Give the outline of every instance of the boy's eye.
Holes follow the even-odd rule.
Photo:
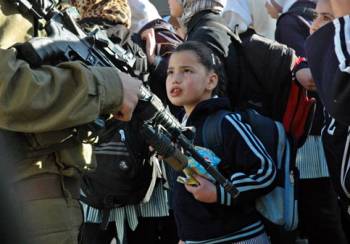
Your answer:
[[[328,22],[332,21],[332,18],[330,16],[324,15],[322,17],[323,21]]]
[[[173,71],[171,70],[167,70],[167,75],[169,75],[173,73]]]
[[[192,70],[190,69],[184,69],[184,72],[187,73],[192,73]]]

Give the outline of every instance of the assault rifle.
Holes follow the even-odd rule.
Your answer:
[[[27,60],[34,68],[46,63],[54,64],[52,60],[57,62],[73,60],[79,60],[89,65],[115,67],[134,76],[133,65],[135,61],[123,48],[111,41],[103,30],[97,30],[87,34],[79,26],[75,20],[77,15],[73,8],[68,8],[62,12],[55,7],[56,3],[54,0],[48,0],[32,1],[32,3],[27,0],[14,0],[18,7],[24,11],[30,12],[36,18],[38,22],[44,20],[46,23],[44,27],[49,37],[41,38],[34,38],[18,47],[23,58]],[[199,154],[186,134],[185,130],[180,124],[164,106],[159,98],[148,90],[146,87],[142,86],[140,90],[140,98],[134,115],[143,122],[141,131],[146,138],[147,142],[154,147],[157,152],[164,157],[166,162],[176,170],[182,170],[190,177],[193,172],[187,167],[187,156],[191,156],[205,168],[223,188],[235,198],[239,193],[237,189],[217,170]],[[184,152],[184,153],[178,148],[178,144]]]
[[[116,66],[123,71],[135,76],[133,68],[136,60],[133,55],[118,44],[112,42],[108,37],[106,31],[98,29],[87,34],[80,28],[75,20],[79,15],[76,9],[71,7],[66,9],[62,12],[56,8],[57,0],[13,0],[22,12],[30,12],[35,18],[39,26],[44,22],[44,27],[48,37],[40,38],[36,37],[21,45],[19,49],[23,57],[30,57],[30,63],[33,67],[37,67],[47,62],[52,64],[53,60],[57,62],[73,60],[79,60],[91,66]]]

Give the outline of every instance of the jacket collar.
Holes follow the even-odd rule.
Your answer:
[[[204,115],[208,115],[213,113],[219,110],[232,110],[229,99],[221,97],[216,97],[218,98],[213,98],[200,102],[194,109],[190,115],[188,119],[188,122],[192,121],[196,120]]]

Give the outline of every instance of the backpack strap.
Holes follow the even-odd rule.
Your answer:
[[[287,149],[286,148],[287,138],[283,124],[277,121],[274,121],[275,124],[277,129],[278,135],[277,153],[276,158],[277,161],[276,161],[278,168],[278,169],[282,168],[282,162],[284,158],[284,153]],[[288,150],[289,152],[289,147]],[[289,146],[289,143],[288,144]]]
[[[274,121],[268,117],[266,117],[260,114],[256,111],[252,109],[248,109],[241,112],[242,118],[243,116],[244,121],[250,125],[254,134],[259,138],[263,145],[275,162],[276,162],[277,158],[277,148],[279,136],[275,125],[276,125]],[[276,141],[276,135],[278,135],[278,139]]]
[[[227,110],[221,110],[209,115],[206,119],[203,125],[202,130],[202,139],[204,147],[210,148],[212,150],[220,156],[224,155],[223,154],[222,145],[223,140],[222,129],[222,122],[225,116],[231,113],[233,113]]]
[[[252,130],[262,143],[273,159],[277,168],[277,185],[283,185],[285,180],[284,177],[290,174],[289,172],[294,169],[295,165],[293,162],[294,155],[293,148],[293,143],[287,135],[284,127],[282,123],[278,121],[273,120],[268,117],[261,115],[254,110],[250,109],[243,112],[243,117],[248,124],[252,127]]]

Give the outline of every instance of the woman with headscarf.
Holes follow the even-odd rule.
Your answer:
[[[128,0],[129,6],[130,4],[131,14],[131,31],[136,33],[140,31],[146,24],[157,19],[161,19],[162,18],[159,13],[156,7],[148,0]]]
[[[269,16],[265,8],[264,9],[265,0],[258,0],[260,1],[252,0],[237,0],[233,1],[227,1],[226,5],[223,12],[223,17],[228,27],[234,31],[238,31],[238,33],[246,32],[248,28],[252,28],[259,34],[273,40],[275,31],[276,21]]]
[[[329,173],[326,159],[321,137],[321,131],[324,123],[323,106],[316,92],[309,91],[309,94],[317,99],[316,111],[310,133],[303,147],[299,148],[296,159],[296,164],[299,170],[300,175],[299,188],[299,208],[300,229],[302,233],[309,241],[309,243],[345,243],[345,236],[341,226],[336,195]],[[311,28],[315,15],[316,2],[308,0],[271,0],[270,4],[281,14],[278,18],[275,36],[276,40],[289,46],[295,49],[297,55],[304,58],[306,57],[305,47],[305,41],[309,37]],[[304,61],[295,72],[296,80],[313,80],[307,61]],[[315,84],[313,84],[310,90],[315,90]]]
[[[226,0],[168,0],[171,16],[178,18],[186,33],[186,40],[205,42],[222,61],[228,56],[228,48],[231,42],[231,38],[227,34],[227,30],[220,28],[221,27],[213,29],[212,23],[218,23],[225,24],[221,16]]]

